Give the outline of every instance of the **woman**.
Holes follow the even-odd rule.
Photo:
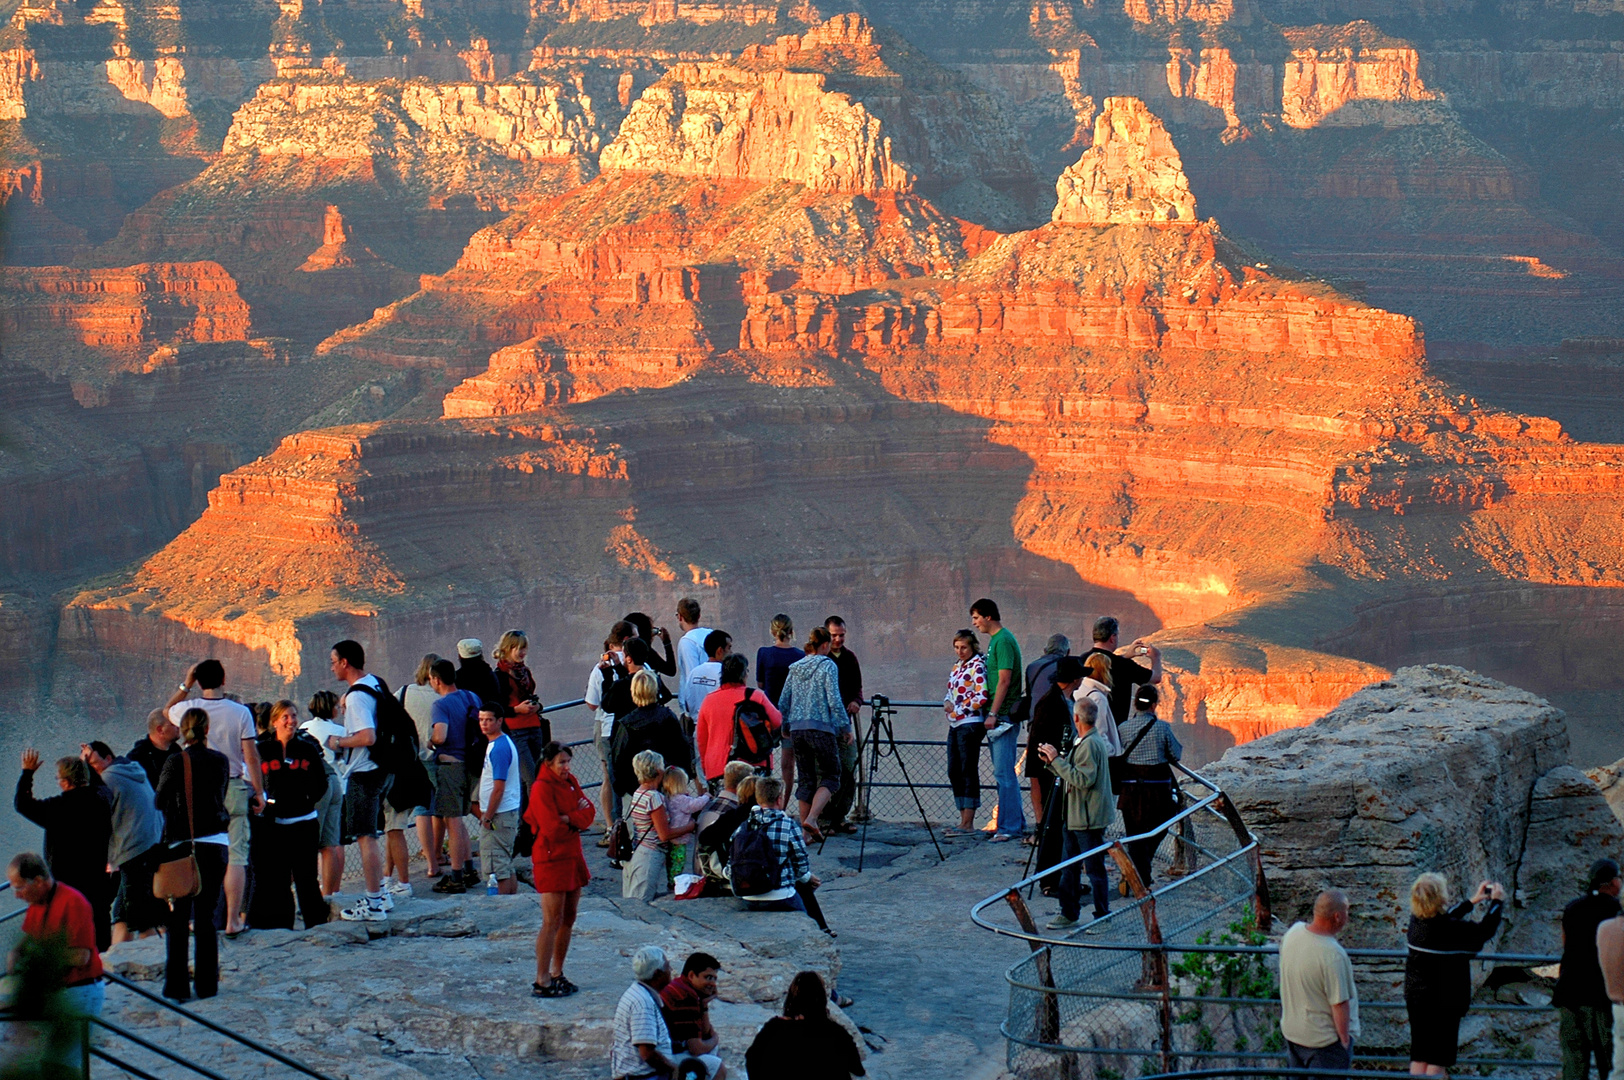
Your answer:
[[[1110,704],[1110,695],[1113,683],[1109,656],[1102,652],[1093,652],[1083,658],[1085,673],[1082,683],[1074,694],[1074,700],[1092,700],[1096,707],[1096,730],[1106,745],[1111,757],[1120,757],[1124,750]]]
[[[551,741],[550,722],[543,716],[534,678],[526,664],[529,640],[522,630],[510,630],[501,635],[493,655],[497,662],[495,673],[498,703],[503,707],[504,727],[518,751],[521,779],[526,791],[534,783],[542,749]]]
[[[1125,761],[1121,769],[1122,790],[1118,805],[1123,814],[1125,835],[1132,836],[1150,832],[1173,816],[1177,810],[1172,763],[1181,760],[1182,747],[1168,723],[1157,718],[1155,711],[1159,696],[1156,686],[1147,683],[1136,687],[1132,703],[1134,712],[1118,732],[1125,743]],[[1165,832],[1156,833],[1128,843],[1127,848],[1144,889],[1150,890],[1152,883],[1152,860]]]
[[[1496,933],[1501,923],[1504,891],[1500,884],[1482,881],[1471,899],[1450,908],[1448,882],[1441,873],[1421,873],[1410,890],[1411,919],[1408,928],[1405,979],[1405,1000],[1411,1028],[1410,1075],[1443,1077],[1456,1062],[1460,1021],[1468,1010],[1472,989],[1469,962]],[[1475,904],[1486,903],[1482,919],[1474,922],[1470,918]]]
[[[829,994],[821,977],[816,972],[802,971],[794,977],[787,992],[782,1016],[769,1019],[746,1052],[747,1071],[751,1077],[770,1077],[776,1080],[845,1080],[850,1077],[866,1075],[858,1049],[849,1032],[828,1015]]]
[[[774,616],[770,623],[769,630],[775,644],[758,649],[756,660],[756,684],[776,706],[790,667],[806,654],[793,645],[794,626],[789,616],[781,613]]]
[[[312,718],[301,724],[301,730],[314,739],[322,749],[328,791],[316,804],[321,872],[321,889],[323,897],[331,900],[341,889],[345,863],[345,850],[341,843],[342,811],[345,794],[344,777],[338,772],[336,754],[327,745],[328,736],[345,736],[345,728],[334,721],[338,705],[338,696],[331,691],[322,690],[314,693],[307,706]]]
[[[943,830],[947,837],[973,832],[974,816],[980,804],[979,766],[981,745],[985,733],[984,716],[988,701],[985,661],[975,632],[967,628],[959,630],[952,641],[957,657],[949,675],[944,707],[949,726],[947,754],[948,776],[960,818],[958,828]]]
[[[673,653],[669,632],[665,627],[654,628],[650,617],[645,613],[638,611],[627,614],[622,621],[632,627],[636,632],[636,636],[649,645],[650,652],[648,666],[657,674],[675,677],[677,673],[677,664]],[[663,658],[654,649],[657,642],[663,649]]]
[[[213,921],[224,880],[228,857],[230,816],[225,804],[230,765],[224,755],[207,747],[209,714],[201,708],[190,708],[183,714],[180,726],[184,749],[166,762],[156,793],[156,805],[165,816],[165,840],[170,844],[169,859],[183,857],[189,849],[197,861],[201,891],[194,897],[173,899],[168,919],[164,996],[180,1003],[190,999],[193,988],[200,999],[216,995],[219,977],[217,932]],[[195,972],[188,973],[188,939],[195,934]]]
[[[538,997],[561,997],[578,992],[579,988],[563,976],[563,969],[578,908],[581,891],[590,878],[579,835],[592,824],[595,814],[592,803],[571,773],[572,751],[552,740],[542,749],[542,763],[524,815],[536,838],[532,854],[534,886],[541,897],[543,921],[536,940],[536,978],[531,991]]]
[[[270,709],[270,732],[257,740],[266,802],[261,837],[266,848],[254,891],[250,921],[253,926],[266,929],[292,929],[294,925],[293,895],[289,891],[290,878],[306,930],[329,920],[331,911],[321,892],[317,872],[318,824],[317,804],[327,793],[328,785],[322,749],[298,729],[297,707],[290,700],[279,700]]]
[[[646,749],[635,755],[632,765],[639,784],[629,803],[627,818],[635,850],[623,871],[622,894],[624,898],[651,901],[669,892],[666,859],[669,842],[691,833],[692,825],[680,831],[670,828],[660,787],[664,777],[665,761],[659,753]]]
[[[821,625],[811,630],[804,647],[806,655],[790,666],[779,698],[784,730],[790,730],[794,753],[786,756],[786,777],[793,777],[798,760],[801,779],[795,790],[803,830],[809,839],[820,843],[824,838],[816,823],[841,783],[840,741],[850,737],[851,720],[840,694],[837,664],[828,656],[832,646],[830,632]]]
[[[439,696],[428,683],[431,667],[441,659],[437,654],[429,653],[420,661],[411,684],[402,687],[399,697],[404,708],[413,721],[418,734],[420,755],[432,791],[437,781],[438,757],[432,747],[433,706]],[[420,806],[412,810],[421,851],[425,857],[427,876],[432,880],[440,875],[439,858],[444,839],[444,822],[434,816],[430,806]],[[403,883],[409,880],[407,863],[402,861],[395,879]],[[385,868],[387,875],[397,855],[392,849],[385,853],[388,861]]]
[[[660,755],[662,762],[681,763],[691,761],[693,754],[681,722],[671,710],[658,702],[659,685],[652,671],[641,670],[631,676],[629,697],[635,707],[616,722],[610,746],[613,780],[617,801],[634,793],[641,782],[633,766],[636,755],[643,750],[651,750]]]

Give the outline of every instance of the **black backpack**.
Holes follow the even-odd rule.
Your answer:
[[[763,699],[754,699],[750,688],[746,688],[742,699],[735,705],[733,717],[734,736],[730,759],[743,761],[757,767],[769,764],[771,752],[782,743],[778,732],[772,729]]]
[[[739,828],[733,836],[730,863],[732,889],[735,895],[740,897],[757,896],[780,888],[780,870],[777,855],[763,819],[753,814]]]
[[[375,740],[369,749],[370,760],[382,770],[395,778],[387,797],[391,805],[400,810],[427,804],[432,795],[426,772],[419,758],[419,742],[415,723],[400,702],[379,678],[380,689],[360,682],[351,685],[351,692],[363,692],[373,699],[375,706]]]

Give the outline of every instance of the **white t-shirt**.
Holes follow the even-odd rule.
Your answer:
[[[257,735],[252,712],[243,705],[224,698],[211,699],[196,698],[184,700],[171,707],[168,718],[178,727],[185,712],[193,708],[200,708],[209,714],[210,720],[207,741],[208,747],[221,753],[228,759],[231,778],[244,778],[245,774],[242,741],[255,739]]]
[[[363,684],[368,685],[381,692],[382,686],[374,675],[368,674],[359,679],[344,696],[343,722],[346,736],[365,730],[376,731],[376,700],[365,691],[354,691],[354,685]],[[356,746],[343,751],[347,774],[361,773],[375,770],[378,766],[370,760],[370,746]]]
[[[686,684],[688,676],[692,669],[706,662],[707,658],[704,648],[705,639],[712,631],[707,627],[696,627],[683,635],[678,641],[676,650],[677,676],[679,689]]]
[[[423,760],[428,760],[432,754],[430,747],[433,719],[433,705],[440,697],[430,686],[411,683],[406,686],[402,701],[404,709],[413,720],[419,737],[419,747]]]
[[[590,674],[584,698],[586,705],[594,710],[599,732],[605,739],[612,735],[613,714],[602,708],[602,700],[604,679],[601,667],[595,665]],[[615,655],[618,662],[624,664],[624,653],[617,651]]]
[[[633,983],[619,1000],[614,1014],[610,1074],[616,1077],[645,1077],[654,1075],[654,1069],[641,1058],[636,1046],[642,1044],[650,1045],[667,1057],[671,1056],[671,1038],[653,990],[643,983]]]
[[[679,701],[689,717],[697,718],[699,711],[705,700],[720,684],[721,663],[711,659],[692,668],[682,686]]]
[[[516,746],[507,734],[502,734],[488,745],[484,767],[481,773],[479,796],[479,804],[482,810],[488,808],[496,781],[501,780],[505,783],[502,798],[495,809],[499,813],[519,810],[521,803],[522,783],[518,765]]]

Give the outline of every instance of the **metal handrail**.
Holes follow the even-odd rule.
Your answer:
[[[204,1066],[187,1059],[176,1052],[132,1032],[120,1025],[97,1016],[89,1017],[92,1023],[109,1031],[147,1050],[186,1068],[210,1080],[228,1080],[224,1076]]]
[[[92,1045],[89,1049],[90,1054],[107,1062],[139,1080],[160,1080],[160,1078],[134,1065],[107,1052],[99,1047]]]

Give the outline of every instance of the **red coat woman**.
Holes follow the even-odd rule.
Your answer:
[[[532,990],[538,997],[562,997],[580,989],[564,977],[563,968],[582,888],[590,879],[580,840],[581,833],[592,824],[595,816],[594,806],[570,771],[571,751],[556,741],[546,743],[524,816],[536,836],[532,854],[533,878],[542,901],[543,921],[536,943],[537,974]]]

